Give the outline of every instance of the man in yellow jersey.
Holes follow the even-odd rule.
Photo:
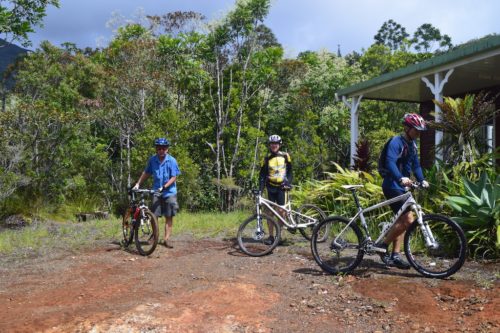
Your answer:
[[[275,134],[270,136],[268,141],[269,147],[269,153],[263,160],[261,165],[259,181],[259,188],[262,193],[264,186],[266,186],[269,200],[278,204],[279,205],[284,205],[287,200],[287,191],[291,190],[292,176],[292,168],[290,155],[288,153],[280,151],[282,140],[280,136]],[[269,222],[269,238],[264,242],[268,245],[274,243],[273,226]]]

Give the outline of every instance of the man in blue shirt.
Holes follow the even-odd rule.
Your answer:
[[[169,248],[174,248],[169,239],[172,233],[173,219],[178,209],[176,180],[180,172],[176,159],[168,154],[170,144],[168,140],[164,138],[157,138],[154,143],[156,148],[156,154],[150,157],[146,167],[139,179],[133,188],[138,189],[143,182],[152,175],[153,177],[153,188],[162,192],[160,197],[155,196],[153,200],[152,211],[157,216],[165,216],[165,234],[163,244]]]
[[[417,146],[415,140],[420,136],[420,132],[426,130],[426,125],[424,120],[419,114],[405,114],[402,122],[404,129],[404,133],[391,139],[387,146],[384,163],[385,171],[382,175],[384,179],[382,185],[383,192],[386,199],[390,199],[405,193],[404,187],[412,185],[412,180],[409,178],[412,172],[422,187],[428,187],[429,185],[424,179],[423,173],[419,162]],[[407,211],[401,215],[386,236],[383,242],[376,245],[387,249],[389,244],[393,243],[393,254],[382,257],[383,262],[390,266],[394,266],[401,269],[409,269],[410,265],[401,258],[400,251],[403,241],[405,232],[414,219],[411,211]],[[400,210],[404,202],[400,201],[390,205],[395,214]]]

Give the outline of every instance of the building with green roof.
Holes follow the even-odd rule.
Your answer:
[[[359,106],[363,99],[390,101],[412,102],[420,104],[420,112],[424,118],[429,119],[433,117],[429,114],[434,111],[439,121],[440,110],[431,100],[443,101],[443,96],[459,97],[469,93],[476,93],[480,91],[500,92],[500,35],[493,35],[461,46],[456,49],[429,59],[342,89],[336,92],[336,96],[340,99],[350,108],[351,116],[351,165],[354,165],[354,156],[359,134],[358,128]],[[421,154],[422,166],[431,166],[435,157],[440,158],[439,151],[433,156],[434,147],[442,140],[443,133],[431,130],[424,133],[421,137]],[[497,116],[493,123],[488,125],[487,137],[493,150],[500,142],[500,117]],[[496,99],[496,107],[500,109],[500,99]]]

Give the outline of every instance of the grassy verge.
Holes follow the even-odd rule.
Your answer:
[[[121,229],[121,219],[111,218],[107,220],[96,220],[85,222],[62,222],[48,221],[42,222],[36,221],[24,228],[16,230],[5,229],[0,231],[0,256],[10,256],[23,257],[44,255],[59,250],[72,251],[91,247],[101,242],[118,243],[122,240]],[[214,237],[235,237],[239,224],[250,214],[246,212],[218,213],[187,213],[183,212],[174,218],[174,235],[189,234],[195,238]],[[163,237],[164,225],[164,219],[160,218],[160,236]]]

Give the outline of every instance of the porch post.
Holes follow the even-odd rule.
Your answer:
[[[424,82],[434,95],[434,99],[439,102],[443,102],[443,97],[442,93],[444,86],[448,81],[449,78],[454,71],[453,67],[445,73],[444,79],[442,72],[434,73],[434,84],[431,83],[427,77],[423,77],[420,79]],[[436,159],[443,160],[443,155],[442,150],[439,146],[443,140],[443,132],[436,130],[435,133],[435,143]],[[435,121],[440,123],[441,119],[441,110],[438,105],[434,105],[435,109]]]
[[[359,112],[358,107],[363,95],[353,96],[351,102],[347,100],[346,96],[342,96],[342,100],[345,105],[350,108],[351,122],[350,128],[351,132],[350,141],[350,166],[353,167],[354,165],[354,159],[356,151],[356,144],[358,140],[359,134]]]

